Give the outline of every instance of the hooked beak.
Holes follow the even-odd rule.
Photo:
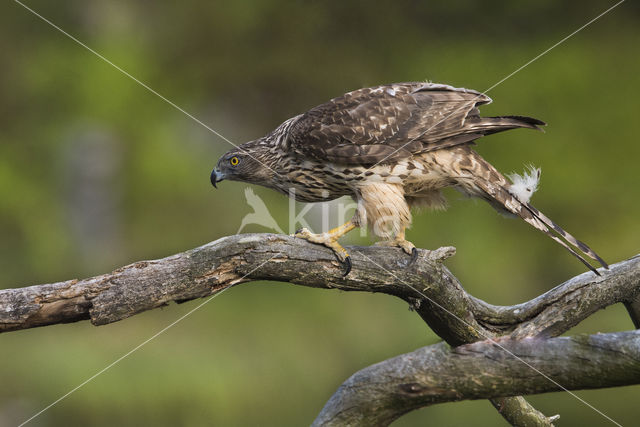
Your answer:
[[[212,184],[216,189],[217,187],[217,182],[223,181],[225,176],[222,173],[218,172],[214,169],[213,169],[211,173],[210,179]]]

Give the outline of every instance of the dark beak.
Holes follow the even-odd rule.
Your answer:
[[[215,169],[213,169],[211,173],[210,179],[212,184],[216,189],[217,187],[217,182],[224,180],[224,175],[220,173],[217,173]]]

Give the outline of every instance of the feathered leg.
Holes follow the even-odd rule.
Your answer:
[[[405,239],[405,230],[411,225],[411,218],[410,209],[404,194],[404,190],[401,185],[378,182],[360,186],[358,194],[359,211],[362,222],[368,225],[373,234],[384,239],[375,243],[376,246],[399,247],[412,257],[410,263],[416,260],[418,254],[414,244]]]

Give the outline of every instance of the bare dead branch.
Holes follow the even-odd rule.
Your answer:
[[[467,294],[455,276],[441,262],[455,253],[455,248],[446,247],[431,251],[421,250],[418,262],[407,267],[408,257],[399,249],[372,247],[350,247],[354,268],[348,277],[342,278],[341,269],[330,250],[289,236],[266,234],[248,234],[227,237],[197,248],[158,260],[137,262],[103,275],[90,278],[0,291],[0,332],[89,319],[96,325],[111,323],[175,301],[181,302],[212,295],[228,287],[244,282],[259,280],[276,280],[312,287],[384,293],[398,297],[408,302],[431,328],[449,344],[454,346],[508,334],[519,339],[536,335],[553,336],[561,334],[597,310],[618,302],[624,302],[633,315],[640,292],[640,256],[614,265],[600,277],[587,272],[528,302],[512,306],[494,306]],[[524,399],[508,397],[491,401],[512,425],[551,425],[551,420],[531,407]]]
[[[368,367],[358,372],[345,381],[327,403],[315,421],[314,426],[362,425],[365,419],[368,426],[385,426],[403,414],[415,409],[443,402],[559,391],[558,383],[570,390],[587,389],[628,385],[640,382],[640,331],[545,339],[541,338],[529,338],[521,340],[499,339],[500,348],[488,340],[451,348],[442,343],[422,348]],[[503,349],[526,360],[528,364],[552,378],[556,384],[530,369],[523,369],[523,363]]]
[[[406,268],[408,259],[400,249],[373,247],[351,247],[354,269],[348,277],[342,279],[340,267],[330,251],[320,246],[287,236],[268,234],[246,234],[223,238],[200,247],[158,260],[140,261],[99,276],[20,288],[0,290],[0,332],[89,319],[97,326],[118,321],[144,311],[165,305],[172,301],[181,302],[211,295],[231,285],[256,280],[275,280],[321,288],[332,288],[348,291],[380,292],[399,297],[409,302],[422,317],[452,345],[484,338],[472,330],[482,327],[499,335],[512,330],[516,337],[531,336],[544,332],[554,335],[561,334],[597,310],[616,303],[633,301],[640,293],[640,256],[615,264],[600,277],[586,272],[526,303],[510,306],[494,306],[468,295],[455,277],[440,262],[455,253],[455,248],[441,248],[434,251],[421,250],[418,262]],[[450,326],[453,314],[469,323]]]

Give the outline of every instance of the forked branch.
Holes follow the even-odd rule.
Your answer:
[[[495,306],[468,295],[442,261],[456,252],[454,248],[446,247],[432,251],[420,250],[418,262],[407,267],[408,258],[400,249],[373,247],[350,247],[354,268],[346,278],[342,277],[341,267],[329,249],[287,236],[268,234],[247,234],[227,237],[191,250],[158,260],[136,262],[107,274],[89,278],[0,291],[0,332],[89,319],[96,325],[111,323],[172,302],[182,302],[212,295],[238,283],[260,280],[277,280],[311,287],[384,293],[398,297],[408,302],[433,330],[449,344],[454,346],[506,335],[519,340],[528,337],[554,337],[566,331],[599,309],[620,302],[625,303],[635,322],[640,318],[640,256],[613,265],[599,277],[590,272],[579,275],[531,301],[512,306]],[[512,424],[549,425],[552,421],[532,408],[522,398],[497,398],[492,401]],[[401,399],[396,402],[398,414],[405,413]]]

